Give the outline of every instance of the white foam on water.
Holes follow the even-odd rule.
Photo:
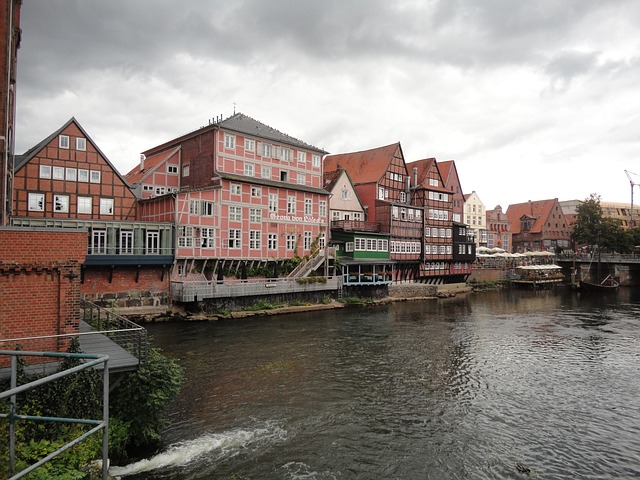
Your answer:
[[[114,476],[126,476],[163,468],[184,466],[206,454],[214,452],[222,456],[235,454],[242,448],[254,443],[271,438],[277,440],[285,437],[286,432],[277,426],[272,425],[264,428],[259,428],[251,430],[240,429],[219,433],[208,433],[194,439],[177,443],[170,446],[163,452],[148,459],[144,459],[122,467],[116,466],[111,467],[109,473]]]

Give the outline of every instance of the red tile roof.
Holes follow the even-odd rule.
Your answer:
[[[533,233],[541,233],[544,225],[551,213],[552,207],[558,203],[558,199],[546,199],[548,200],[531,201],[519,204],[513,204],[508,206],[506,213],[512,229],[512,234],[519,234],[521,230],[520,219],[524,216],[535,218],[536,220],[530,231]],[[562,213],[561,208],[559,213]]]
[[[181,147],[177,147],[170,151],[169,152],[165,151],[146,157],[142,165],[138,164],[130,171],[125,176],[125,178],[130,185],[134,185],[141,182],[144,178],[152,172],[165,161],[171,157]]]
[[[329,155],[324,158],[324,171],[332,171],[340,169],[346,169],[354,185],[370,183],[375,183],[381,180],[385,174],[396,152],[400,149],[400,156],[402,156],[400,143],[393,144],[364,151],[350,153]]]

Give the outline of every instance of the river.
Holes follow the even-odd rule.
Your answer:
[[[577,293],[507,291],[460,295],[456,298],[217,322],[156,324],[148,326],[155,343],[185,366],[187,377],[184,391],[170,412],[171,425],[165,433],[167,447],[154,457],[112,470],[128,480],[172,479],[221,479],[230,480],[287,479],[619,479],[640,478],[640,295],[627,289],[607,299]]]

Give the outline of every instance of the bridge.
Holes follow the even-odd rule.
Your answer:
[[[599,259],[590,255],[562,256],[556,256],[554,260],[556,264],[562,267],[563,273],[567,279],[571,278],[572,273],[575,273],[578,279],[583,278],[586,280],[597,280],[598,272],[598,267],[600,270],[600,276],[604,277],[609,274],[618,279],[622,286],[627,286],[640,284],[640,255],[634,254],[601,254]]]

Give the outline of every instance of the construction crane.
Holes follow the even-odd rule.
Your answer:
[[[633,201],[634,195],[634,186],[638,185],[640,184],[634,183],[633,179],[631,175],[637,176],[637,174],[630,172],[627,170],[625,170],[625,174],[626,174],[629,180],[631,189],[631,209],[630,226],[631,228],[635,227],[634,214],[634,205]]]

